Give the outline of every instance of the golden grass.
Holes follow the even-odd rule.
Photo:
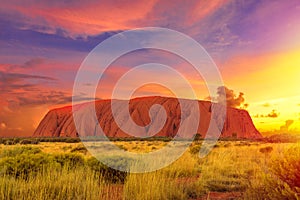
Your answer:
[[[159,141],[114,141],[114,144],[125,150],[130,152],[141,153],[146,153],[158,150],[162,148],[167,145],[167,142]]]
[[[197,151],[188,151],[176,161],[169,166],[154,172],[135,174],[132,173],[128,175],[123,185],[112,184],[94,175],[92,171],[84,167],[80,167],[73,169],[65,169],[62,171],[45,171],[39,172],[37,176],[31,177],[27,180],[13,178],[5,175],[0,175],[0,199],[142,199],[195,199],[203,197],[211,192],[236,192],[241,194],[240,199],[276,199],[272,192],[283,199],[299,199],[298,188],[293,187],[279,177],[283,172],[278,170],[276,166],[286,167],[288,172],[289,163],[294,162],[293,168],[299,165],[299,171],[293,170],[289,173],[295,173],[300,172],[300,152],[300,143],[264,143],[244,141],[219,141],[207,157],[199,159]],[[66,143],[42,143],[35,145],[26,145],[40,148],[45,154],[65,153],[69,153],[75,150],[86,158],[92,156],[82,150],[83,144],[79,143],[74,144]],[[145,153],[159,149],[168,143],[161,141],[116,141],[115,144],[128,151]],[[0,145],[0,153],[5,150],[14,148],[19,145],[14,145],[10,146]],[[192,145],[191,149],[197,150],[201,143],[197,142]],[[261,196],[261,191],[265,194]],[[293,149],[292,153],[289,149]],[[297,180],[296,176],[293,180]]]
[[[98,199],[102,196],[106,195],[104,192],[107,186],[107,185],[102,179],[98,180],[94,178],[94,173],[91,171],[86,169],[80,168],[71,171],[66,168],[61,171],[49,170],[43,171],[39,173],[35,176],[31,177],[27,180],[13,178],[9,176],[0,178],[0,199],[34,199],[38,200],[47,199],[67,199],[71,200],[76,199]]]

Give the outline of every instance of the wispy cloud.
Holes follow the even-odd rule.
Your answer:
[[[265,103],[261,105],[264,107],[270,107],[272,105],[269,103]]]
[[[157,2],[155,0],[149,1],[141,1],[133,3],[125,2],[127,1],[117,2],[111,1],[104,1],[72,2],[72,4],[61,1],[57,1],[50,3],[47,1],[33,1],[35,0],[26,3],[18,1],[3,2],[1,11],[6,14],[7,17],[11,17],[18,22],[18,26],[23,29],[33,30],[50,34],[58,34],[72,36],[96,35],[102,32],[107,31],[132,28],[132,21],[137,19],[144,18],[147,13],[152,10],[153,5]]]
[[[51,77],[28,74],[16,73],[12,73],[1,71],[0,72],[0,85],[1,91],[3,95],[6,93],[12,93],[16,90],[28,91],[32,91],[36,89],[42,83],[52,81],[50,82],[58,80],[56,79]]]

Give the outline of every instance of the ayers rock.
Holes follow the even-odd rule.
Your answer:
[[[207,134],[211,134],[212,138],[215,132],[221,132],[220,138],[229,137],[246,138],[253,139],[262,137],[254,125],[248,112],[244,110],[228,107],[223,116],[219,115],[218,111],[226,107],[206,101],[188,100],[184,100],[186,104],[186,108],[181,108],[178,99],[169,97],[165,97],[151,96],[132,99],[129,102],[124,100],[114,100],[117,106],[115,117],[119,119],[125,126],[129,124],[129,117],[124,117],[125,112],[130,113],[131,118],[137,125],[141,126],[140,136],[147,137],[152,127],[147,126],[151,121],[149,114],[149,110],[154,104],[158,104],[162,105],[167,119],[163,125],[154,136],[173,137],[177,134],[177,137],[184,137],[187,135],[178,135],[177,133],[180,127],[184,127],[180,130],[189,130],[188,127],[192,125],[203,138]],[[76,105],[74,108],[75,112],[79,112],[79,121],[85,122],[90,127],[85,127],[84,132],[84,136],[98,136],[104,133],[109,137],[121,138],[126,137],[133,137],[132,134],[127,134],[124,130],[119,128],[112,113],[111,106],[112,100],[100,100],[95,102]],[[64,107],[50,110],[42,120],[34,133],[33,137],[79,137],[75,127],[72,110],[71,106]],[[195,110],[200,113],[200,120],[194,124],[191,115]],[[193,109],[188,105],[193,102],[197,104],[199,109]],[[185,109],[184,116],[181,116],[181,109]],[[95,107],[96,115],[90,110]],[[209,128],[210,120],[212,120],[213,126]],[[99,132],[99,124],[104,132]],[[215,116],[212,115],[212,108],[218,108],[213,111]],[[160,117],[156,117],[156,121],[160,121]],[[96,123],[92,122],[97,116]],[[187,134],[196,134],[194,133],[184,133]],[[79,135],[82,136],[81,130]],[[219,120],[223,117],[223,121]],[[155,122],[154,118],[151,119]]]

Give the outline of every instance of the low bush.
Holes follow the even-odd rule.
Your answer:
[[[50,161],[48,158],[48,156],[41,153],[37,153],[39,154],[22,154],[12,157],[8,157],[1,159],[0,163],[1,173],[1,174],[8,175],[13,177],[18,178],[20,177],[24,179],[28,179],[29,176],[33,176],[45,166],[45,165],[50,163]]]
[[[275,135],[271,135],[271,136],[260,139],[261,141],[271,143],[295,143],[300,141],[300,136],[297,134],[273,134]]]
[[[75,168],[79,167],[84,166],[85,162],[84,158],[80,155],[75,153],[63,153],[61,154],[54,154],[53,157],[53,162],[59,163],[61,167]]]
[[[35,139],[22,139],[24,140],[20,140],[19,143],[22,144],[39,144],[39,141]]]
[[[77,146],[70,150],[72,151],[69,152],[74,153],[81,153],[86,154],[88,151],[85,146],[79,145],[81,146]]]
[[[103,164],[94,157],[86,159],[80,154],[76,153],[69,153],[49,154],[43,153],[40,149],[36,147],[26,146],[22,146],[0,151],[0,177],[7,176],[26,180],[30,177],[35,177],[37,173],[41,173],[50,169],[53,170],[60,171],[64,169],[73,170],[87,168],[93,171],[96,176],[101,177],[106,180],[113,183],[124,183],[124,182],[128,173],[119,171],[115,169],[110,168]],[[112,158],[107,158],[107,163],[113,163],[117,167],[123,167],[127,166],[126,160],[120,158],[114,157]]]
[[[128,173],[111,168],[105,165],[95,158],[93,157],[87,160],[87,164],[92,170],[96,172],[97,175],[99,175],[104,178],[104,179],[113,183],[124,183]],[[121,161],[118,162],[122,162],[122,159]],[[114,164],[115,166],[115,163]]]
[[[14,145],[15,144],[13,140],[6,140],[4,144],[7,145]]]
[[[58,142],[73,143],[77,143],[81,142],[81,139],[79,138],[63,137],[52,137],[50,138],[39,138],[37,139],[41,142]]]
[[[273,147],[269,146],[265,147],[263,147],[258,150],[262,153],[263,153],[267,154],[272,152],[273,151]]]
[[[191,146],[189,150],[191,154],[196,155],[194,154],[198,154],[201,148],[201,144],[199,144]]]
[[[11,149],[4,149],[0,154],[0,158],[9,157],[16,157],[16,156],[24,154],[27,155],[41,153],[41,150],[39,148],[35,147],[26,146],[23,146],[19,147],[15,147]]]
[[[296,146],[284,152],[282,156],[277,156],[276,158],[272,158],[268,166],[268,170],[263,173],[258,174],[259,178],[250,182],[249,188],[245,194],[246,198],[253,199],[296,199],[294,200],[300,199],[300,155],[299,146]],[[265,151],[267,147],[262,150]]]

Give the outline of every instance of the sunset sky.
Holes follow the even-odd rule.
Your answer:
[[[78,69],[88,53],[102,41],[115,34],[127,30],[144,27],[160,27],[172,29],[184,33],[197,41],[205,48],[219,68],[225,85],[237,93],[244,92],[245,102],[249,104],[247,108],[256,126],[260,131],[276,133],[283,132],[300,132],[300,4],[299,0],[283,1],[267,1],[247,0],[225,1],[220,0],[210,1],[203,0],[193,1],[160,1],[156,0],[138,1],[51,1],[35,0],[21,1],[11,0],[1,2],[0,13],[0,95],[0,136],[31,135],[41,119],[49,109],[71,104],[73,83]],[[205,99],[208,95],[203,79],[195,74],[190,65],[172,54],[153,50],[134,52],[120,58],[109,67],[102,81],[102,87],[98,89],[97,98],[108,98],[116,80],[125,72],[139,64],[156,61],[167,64],[186,76],[195,90],[198,99]],[[135,95],[170,95],[171,92],[157,85],[148,85],[140,88]],[[136,79],[142,79],[146,76],[165,76],[172,84],[176,84],[176,80],[163,73],[144,72]],[[84,94],[80,98],[85,99]]]

